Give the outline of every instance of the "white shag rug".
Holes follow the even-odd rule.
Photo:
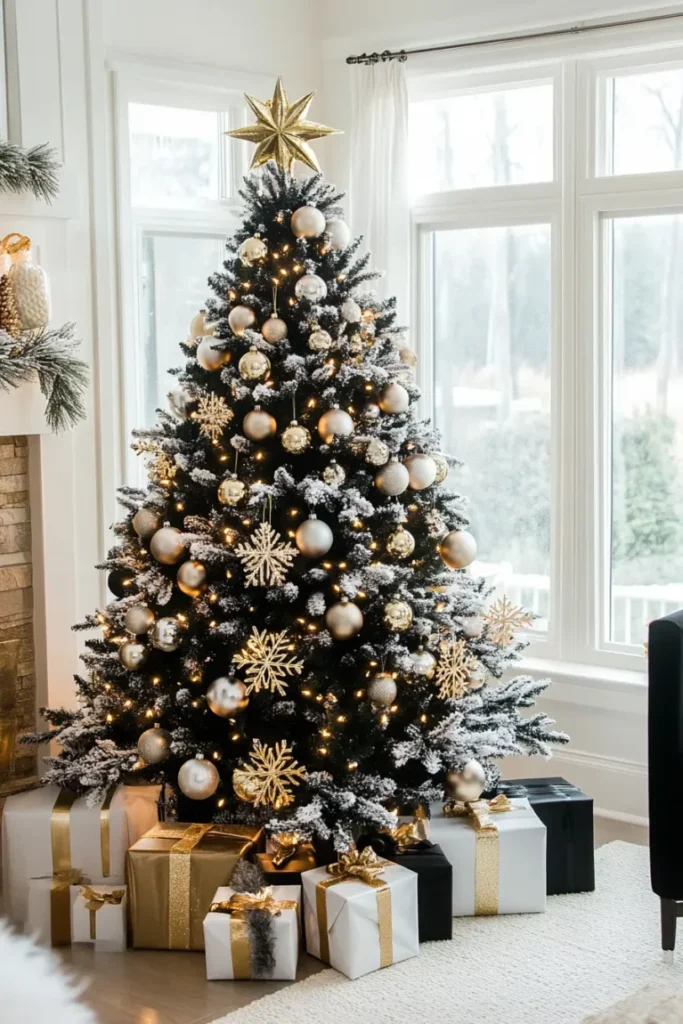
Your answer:
[[[218,1024],[318,1024],[326,1020],[344,1020],[359,1024],[396,1024],[399,1020],[432,1024],[486,1024],[498,1020],[510,1024],[579,1024],[587,1015],[598,1013],[648,983],[664,987],[683,984],[683,951],[671,967],[662,962],[659,926],[659,901],[650,890],[648,848],[615,841],[596,852],[596,892],[549,898],[547,914],[455,919],[453,941],[422,944],[420,956],[351,982],[331,968],[265,997],[214,1022]]]

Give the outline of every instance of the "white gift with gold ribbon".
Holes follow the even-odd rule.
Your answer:
[[[302,873],[304,921],[307,952],[317,957],[352,979],[417,955],[419,951],[418,930],[417,874],[395,864],[380,860],[370,847],[341,856],[338,863]]]
[[[93,943],[97,952],[120,952],[126,950],[127,940],[127,902],[125,886],[116,887],[100,885],[85,885],[76,888],[76,896],[72,906],[72,943]]]
[[[255,895],[239,893],[229,886],[218,887],[211,907],[222,907],[206,915],[203,921],[207,980],[253,980],[251,957],[252,953],[246,917],[250,909],[265,909],[271,912],[274,944],[274,970],[266,977],[259,976],[257,980],[292,980],[296,979],[300,940],[300,914],[301,886],[271,886]]]

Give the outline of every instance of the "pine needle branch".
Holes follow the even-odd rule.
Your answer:
[[[7,391],[33,379],[37,376],[41,391],[46,399],[45,418],[52,431],[58,432],[74,426],[85,417],[84,395],[88,384],[88,368],[86,363],[76,357],[75,351],[79,343],[73,339],[74,324],[68,323],[57,329],[46,329],[36,334],[28,334],[17,340],[0,329],[0,390]]]
[[[58,195],[59,176],[58,172],[60,165],[56,157],[56,151],[44,143],[27,150],[7,141],[0,141],[0,191],[9,191],[18,194],[28,192],[49,202]]]

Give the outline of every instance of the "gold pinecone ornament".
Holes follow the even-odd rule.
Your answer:
[[[14,295],[14,290],[9,275],[5,274],[0,280],[0,327],[8,333],[12,338],[19,338],[21,331],[21,323],[18,312]]]

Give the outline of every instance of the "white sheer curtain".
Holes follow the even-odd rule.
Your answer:
[[[396,295],[398,301],[399,323],[406,323],[409,309],[409,213],[407,189],[408,129],[408,96],[404,63],[392,61],[366,66],[355,66],[352,70],[354,81],[354,113],[351,150],[351,226],[354,234],[363,234],[367,248],[372,252],[371,268],[386,271],[383,279],[376,282],[375,287],[381,298]]]

